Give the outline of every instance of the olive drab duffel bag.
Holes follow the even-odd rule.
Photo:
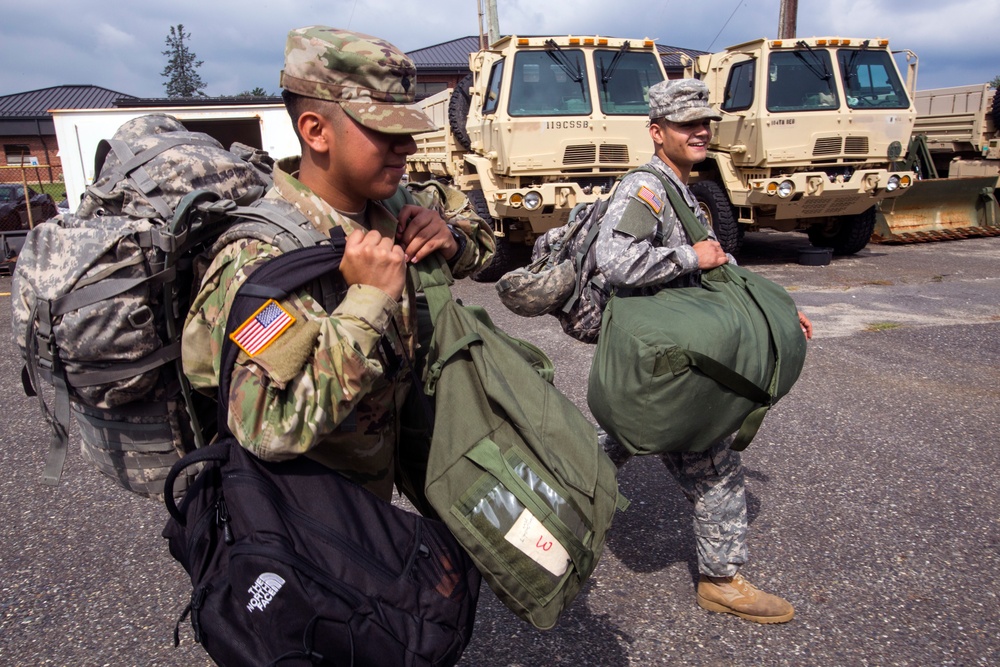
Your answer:
[[[702,274],[702,287],[668,288],[650,296],[612,297],[607,304],[589,378],[588,405],[599,424],[633,454],[650,454],[671,451],[701,451],[738,430],[733,449],[743,449],[754,438],[769,408],[790,390],[804,365],[806,345],[794,302],[782,287],[740,266],[725,264]],[[707,232],[673,186],[664,181],[666,192],[692,244],[708,238]]]
[[[425,490],[427,500],[471,557],[491,589],[518,616],[541,630],[553,627],[597,565],[616,507],[628,504],[619,495],[614,465],[599,447],[596,431],[586,417],[551,382],[551,360],[533,345],[511,337],[495,327],[482,307],[465,306],[452,299],[448,269],[437,260],[423,261],[417,270],[434,326],[425,374],[424,390],[435,406],[432,440],[427,464]]]

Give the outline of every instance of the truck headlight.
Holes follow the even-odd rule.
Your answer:
[[[900,187],[900,177],[897,175],[893,175],[889,177],[889,178],[885,188],[887,192],[891,192],[895,190]]]
[[[524,194],[523,204],[526,209],[532,211],[538,209],[542,203],[542,197],[539,192],[532,191]]]
[[[785,180],[778,184],[777,191],[777,195],[782,198],[786,198],[792,195],[795,189],[794,183],[790,180]]]

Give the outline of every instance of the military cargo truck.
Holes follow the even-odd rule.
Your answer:
[[[917,115],[906,166],[918,172],[918,180],[904,196],[882,202],[873,239],[885,242],[905,242],[952,239],[986,235],[1000,235],[1000,210],[996,195],[1000,168],[1000,98],[988,83],[917,91],[914,97]]]
[[[746,230],[770,229],[807,232],[812,245],[832,248],[836,254],[855,254],[869,242],[876,220],[876,204],[903,194],[913,182],[916,175],[893,164],[905,155],[916,113],[909,93],[915,84],[916,57],[909,52],[907,85],[903,82],[887,40],[831,37],[786,40],[757,39],[693,59],[686,74],[705,80],[710,90],[710,102],[724,117],[715,127],[707,158],[691,175],[691,186],[727,251],[737,253]]]
[[[491,281],[525,259],[536,237],[549,229],[565,223],[572,208],[607,194],[617,177],[651,159],[652,150],[646,124],[648,114],[647,89],[667,77],[654,40],[577,36],[502,37],[487,48],[470,55],[470,75],[455,88],[427,99],[420,105],[442,128],[437,131],[416,135],[418,151],[408,159],[408,177],[419,182],[431,178],[449,181],[466,192],[478,213],[493,225],[498,238],[498,255],[493,264],[475,277]]]

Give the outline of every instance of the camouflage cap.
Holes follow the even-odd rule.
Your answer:
[[[364,126],[377,131],[396,134],[407,134],[437,129],[436,125],[423,113],[407,106],[413,104],[416,85],[416,69],[414,63],[394,45],[381,39],[363,34],[324,26],[311,26],[291,30],[286,41],[285,60],[279,85],[286,90],[308,97],[337,102],[349,115]]]
[[[704,82],[694,79],[678,79],[659,82],[649,89],[650,119],[663,118],[674,123],[685,123],[704,119],[721,120],[722,116],[708,105],[708,87]]]

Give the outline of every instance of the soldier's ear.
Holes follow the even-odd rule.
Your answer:
[[[662,126],[655,121],[650,123],[649,128],[649,133],[653,141],[657,146],[661,146],[664,142],[664,131]]]
[[[298,132],[305,146],[317,153],[325,153],[330,151],[330,141],[331,123],[327,118],[315,111],[308,110],[299,115],[297,123]]]

